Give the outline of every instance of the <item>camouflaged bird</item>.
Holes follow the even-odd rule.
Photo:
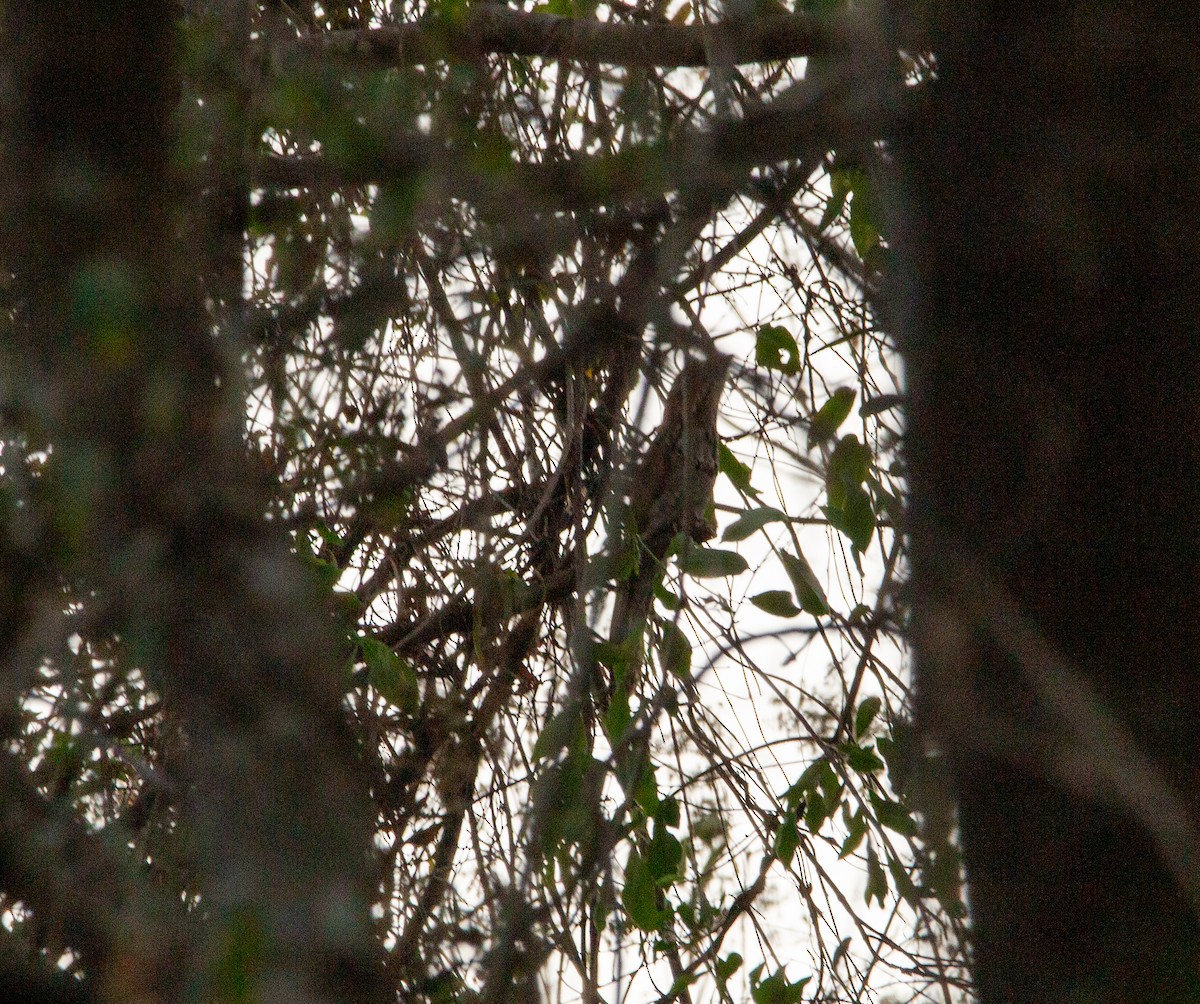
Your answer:
[[[658,432],[633,475],[628,514],[651,555],[660,561],[673,537],[681,531],[698,543],[711,539],[716,529],[710,514],[713,487],[718,468],[717,416],[731,358],[715,351],[702,358],[689,358],[671,388]]]
[[[668,396],[659,430],[632,475],[627,516],[638,535],[640,552],[637,570],[616,601],[609,640],[621,645],[631,633],[639,631],[649,612],[653,584],[661,573],[661,565],[671,542],[678,533],[684,533],[697,543],[711,539],[716,529],[711,513],[713,485],[718,471],[718,441],[716,422],[731,358],[714,351],[703,357],[688,357]],[[629,685],[634,685],[637,657],[630,666]]]

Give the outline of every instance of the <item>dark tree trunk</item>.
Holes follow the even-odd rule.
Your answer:
[[[141,886],[142,875],[102,871],[104,845],[80,824],[68,825],[38,793],[17,789],[10,765],[0,819],[0,887],[25,903],[41,923],[62,927],[104,1000],[169,1000],[187,992],[211,1000],[244,993],[264,1002],[382,1001],[381,961],[367,909],[376,890],[371,855],[372,819],[363,771],[341,705],[343,686],[332,623],[277,523],[266,520],[269,496],[246,453],[238,344],[227,330],[214,337],[192,286],[198,262],[228,260],[227,247],[178,238],[179,182],[171,173],[171,117],[178,91],[174,61],[177,10],[170,4],[145,0],[123,3],[12,0],[3,8],[3,196],[0,257],[13,274],[16,308],[11,337],[0,342],[0,417],[48,455],[40,480],[45,538],[21,558],[52,583],[69,582],[104,612],[185,738],[186,755],[158,770],[176,803],[202,905],[185,920],[177,902],[156,900]],[[14,704],[24,685],[16,655],[0,648],[0,737],[20,723]],[[47,877],[62,873],[77,879],[69,895]]]
[[[912,400],[910,451],[918,677],[922,724],[954,768],[974,930],[978,988],[983,1002],[1179,1001],[1200,999],[1200,943],[1196,919],[1197,722],[1200,718],[1200,532],[1200,257],[1195,246],[1200,207],[1200,40],[1193,5],[1096,4],[956,4],[932,38],[940,57],[928,107],[901,130],[900,293],[896,298]]]

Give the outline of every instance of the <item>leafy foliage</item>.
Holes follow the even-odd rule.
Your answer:
[[[795,1004],[803,998],[867,1000],[889,979],[954,987],[962,980],[957,862],[948,844],[924,852],[907,778],[922,768],[908,731],[899,584],[904,570],[896,408],[866,405],[845,435],[855,402],[899,402],[893,350],[868,304],[887,250],[871,173],[827,157],[839,134],[765,151],[732,141],[806,83],[802,51],[699,72],[685,63],[573,59],[530,48],[508,24],[565,34],[559,19],[597,19],[649,37],[720,18],[704,6],[545,4],[528,12],[457,3],[362,3],[260,3],[242,34],[219,20],[220,5],[188,4],[177,158],[193,189],[180,224],[193,230],[206,327],[237,362],[234,421],[244,407],[246,460],[268,492],[267,522],[287,533],[299,561],[277,577],[308,576],[338,647],[331,664],[371,801],[380,878],[373,903],[390,993],[409,1001],[498,1001],[543,981],[564,998],[713,999]],[[13,747],[43,796],[124,848],[152,882],[197,913],[207,902],[184,764],[194,737],[148,674],[162,639],[109,620],[93,582],[62,579],[38,674],[12,701],[22,720]],[[682,499],[700,478],[719,476],[701,522],[676,513],[667,548],[630,513],[657,443],[701,436],[694,418],[665,430],[664,407],[692,358],[731,356],[711,455],[671,471]],[[25,506],[69,524],[71,503],[42,498],[38,479],[50,446],[6,429],[2,481],[8,516]],[[251,999],[268,937],[251,914],[231,920],[220,967],[229,999]],[[50,959],[74,945],[12,896],[6,916]],[[770,939],[779,916],[812,918],[802,943]],[[87,288],[106,331],[124,300]],[[254,707],[266,685],[251,674],[227,700]],[[71,956],[66,968],[86,976],[87,958]]]

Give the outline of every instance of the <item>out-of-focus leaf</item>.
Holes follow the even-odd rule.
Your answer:
[[[715,966],[715,974],[719,983],[724,986],[732,976],[736,973],[743,963],[743,958],[738,952],[732,952],[723,959],[717,958]]]
[[[888,867],[898,894],[911,906],[916,906],[921,898],[917,888],[903,864],[894,856],[888,855]]]
[[[680,567],[683,572],[697,578],[729,577],[741,574],[749,568],[747,560],[735,551],[713,548],[689,547],[680,555]]]
[[[673,796],[669,796],[660,800],[657,808],[654,813],[654,818],[667,827],[678,827],[681,819],[679,801]]]
[[[818,228],[823,231],[840,216],[851,190],[850,179],[847,172],[842,170],[835,170],[830,174],[831,196],[827,202]]]
[[[646,861],[636,849],[630,851],[626,866],[624,886],[621,897],[622,904],[629,917],[638,928],[645,931],[655,931],[660,927],[666,916],[665,912],[659,908],[657,900],[657,887]]]
[[[844,858],[851,854],[857,849],[866,833],[867,827],[866,816],[861,808],[852,816],[845,812],[844,817],[848,831],[839,851],[839,858]]]
[[[682,846],[679,840],[667,830],[665,826],[656,823],[653,837],[648,846],[646,859],[647,867],[656,885],[661,887],[671,884],[679,878],[679,869],[683,856]]]
[[[756,497],[759,493],[750,483],[751,471],[750,467],[738,460],[730,450],[723,443],[718,445],[718,468],[720,473],[724,474],[737,489],[745,494]]]
[[[573,742],[580,725],[579,709],[573,705],[569,705],[554,714],[543,728],[533,748],[533,759],[539,759],[554,756]]]
[[[873,846],[868,845],[867,866],[867,881],[865,893],[865,901],[869,906],[873,898],[878,900],[879,905],[883,906],[888,890],[887,875],[880,863]]]
[[[632,719],[628,694],[624,687],[616,687],[604,716],[604,730],[611,744],[620,744]]]
[[[786,618],[791,618],[800,614],[802,610],[793,603],[792,594],[785,590],[770,590],[750,597],[750,602],[757,607],[775,616]]]
[[[763,980],[760,975],[764,966],[760,965],[750,973],[751,995],[754,1004],[797,1004],[801,1001],[805,985],[810,981],[812,977],[806,977],[794,983],[787,981],[785,969],[781,968]]]
[[[660,665],[664,671],[681,679],[688,679],[691,673],[692,647],[690,641],[676,623],[669,621],[662,625],[662,638],[658,649]]]
[[[808,444],[810,448],[832,438],[851,412],[856,395],[853,388],[843,387],[836,390],[814,415],[809,429]]]
[[[800,368],[800,356],[797,344],[793,336],[783,327],[771,324],[760,326],[757,334],[755,357],[758,365],[790,375],[797,373]]]
[[[882,825],[904,836],[912,837],[918,833],[918,826],[908,810],[901,803],[893,801],[870,790],[869,797],[873,808],[877,817]]]
[[[391,704],[411,714],[415,713],[419,696],[416,675],[410,663],[396,655],[389,646],[374,638],[362,637],[358,643],[368,670],[368,679],[376,691]]]
[[[861,738],[875,719],[882,706],[882,700],[877,696],[872,696],[865,699],[860,703],[855,716],[855,738]]]
[[[787,521],[787,516],[782,512],[769,506],[757,509],[749,510],[727,527],[721,538],[723,542],[738,542],[744,540],[771,522]]]
[[[786,572],[793,586],[797,601],[803,610],[815,616],[823,616],[831,612],[824,590],[808,562],[802,555],[794,555],[786,551],[781,551],[780,556]]]
[[[787,810],[775,834],[773,845],[773,855],[786,866],[790,864],[799,843],[799,835],[795,811]]]
[[[846,757],[847,764],[854,770],[861,774],[869,774],[877,772],[884,768],[884,763],[875,753],[872,747],[863,747],[853,743],[843,745],[842,750]]]
[[[874,457],[869,447],[859,441],[856,435],[846,435],[838,442],[830,456],[826,469],[826,489],[831,505],[843,507],[846,493],[861,486],[868,478]]]
[[[868,494],[861,488],[855,488],[847,492],[841,507],[827,506],[822,508],[831,526],[847,536],[856,552],[863,553],[869,545],[876,526],[876,516]]]

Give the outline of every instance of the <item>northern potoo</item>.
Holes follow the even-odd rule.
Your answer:
[[[689,358],[670,390],[659,430],[635,472],[630,489],[629,514],[650,553],[660,561],[674,535],[682,531],[699,543],[712,537],[716,530],[706,514],[712,500],[712,491],[718,467],[716,420],[731,358],[714,351],[703,358]]]
[[[716,422],[731,358],[713,351],[702,357],[688,358],[669,392],[661,424],[649,448],[635,468],[631,478],[627,515],[638,536],[639,556],[638,569],[617,600],[611,631],[612,642],[620,644],[647,616],[654,581],[670,543],[679,532],[699,543],[709,539],[716,533],[710,511],[713,486],[718,469],[718,441]]]

